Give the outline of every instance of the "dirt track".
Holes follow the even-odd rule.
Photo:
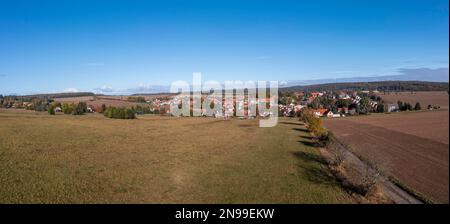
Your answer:
[[[405,133],[406,129],[387,128],[383,127],[383,120],[379,120],[376,125],[368,124],[370,120],[377,117],[365,117],[329,120],[325,120],[326,127],[332,130],[336,136],[345,144],[349,146],[355,153],[380,165],[385,171],[398,179],[403,183],[436,202],[449,203],[449,161],[448,136],[447,143],[441,141],[423,137],[413,134]],[[424,116],[418,112],[417,114],[409,117],[405,116],[403,120],[399,118],[398,122],[406,123],[414,127],[414,122],[415,116]],[[386,119],[387,124],[393,123],[390,119]],[[448,134],[448,119],[446,123],[441,124],[446,125]]]

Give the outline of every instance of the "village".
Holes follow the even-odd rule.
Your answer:
[[[82,111],[86,113],[104,113],[108,107],[131,109],[136,115],[143,114],[151,114],[179,116],[179,115],[170,111],[175,108],[181,108],[184,102],[188,102],[190,106],[189,112],[180,115],[184,116],[195,116],[225,118],[237,117],[241,119],[253,119],[257,117],[266,117],[274,115],[273,111],[257,109],[270,107],[271,103],[278,100],[278,116],[289,117],[296,117],[301,110],[308,108],[316,117],[337,118],[343,118],[347,116],[365,115],[371,113],[387,113],[410,110],[421,110],[422,108],[418,101],[413,107],[410,103],[396,102],[386,102],[381,98],[382,94],[376,90],[371,91],[363,90],[361,91],[280,91],[276,100],[275,96],[260,98],[239,95],[229,99],[223,98],[211,98],[204,93],[201,97],[201,109],[191,106],[196,104],[191,95],[182,94],[176,95],[164,95],[152,97],[144,96],[123,96],[119,97],[99,96],[93,96],[87,99],[75,98],[71,100],[67,98],[59,98],[12,96],[0,96],[0,107],[7,108],[41,111],[49,111],[50,114],[57,113],[71,114],[76,106],[81,102]],[[427,105],[429,110],[438,109],[439,105]],[[210,108],[204,107],[209,104]]]
[[[365,114],[372,112],[396,112],[400,110],[398,104],[392,103],[386,103],[380,98],[378,90],[372,91],[341,91],[335,92],[329,91],[315,92],[317,91],[309,92],[289,92],[281,94],[279,107],[282,115],[288,117],[292,117],[304,108],[309,108],[316,117],[322,117],[335,118]]]

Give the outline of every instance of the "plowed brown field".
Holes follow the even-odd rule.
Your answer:
[[[442,111],[401,113],[364,116],[339,119],[325,119],[324,122],[326,127],[333,131],[336,137],[351,148],[355,153],[369,160],[377,163],[384,171],[400,180],[404,184],[432,200],[436,202],[445,203],[449,203],[449,113],[447,109]]]

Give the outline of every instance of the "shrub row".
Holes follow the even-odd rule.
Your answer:
[[[307,109],[302,109],[296,116],[300,118],[298,119],[308,125],[307,127],[309,132],[313,134],[317,140],[317,142],[318,146],[322,147],[326,147],[332,140],[332,133],[323,127],[321,118],[315,117],[311,110]]]
[[[78,102],[80,103],[76,104],[70,103],[72,104],[65,103],[61,105],[61,109],[64,114],[81,115],[82,115],[87,112],[87,104],[84,102]]]
[[[131,109],[125,108],[120,108],[112,107],[110,106],[109,108],[108,106],[104,112],[104,116],[115,119],[134,119],[136,118],[135,111]]]

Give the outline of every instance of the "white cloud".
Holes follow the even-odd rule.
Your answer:
[[[170,86],[166,85],[154,85],[140,83],[136,88],[130,88],[125,91],[131,94],[138,93],[156,93],[169,92],[170,88]]]
[[[103,85],[102,87],[94,89],[100,93],[110,93],[115,91],[114,88],[108,85]]]
[[[63,92],[66,93],[73,93],[80,92],[78,89],[74,88],[66,88],[68,89],[64,89]]]
[[[103,91],[109,92],[107,91],[113,91],[113,88],[112,87],[107,85],[103,85],[100,89]]]

